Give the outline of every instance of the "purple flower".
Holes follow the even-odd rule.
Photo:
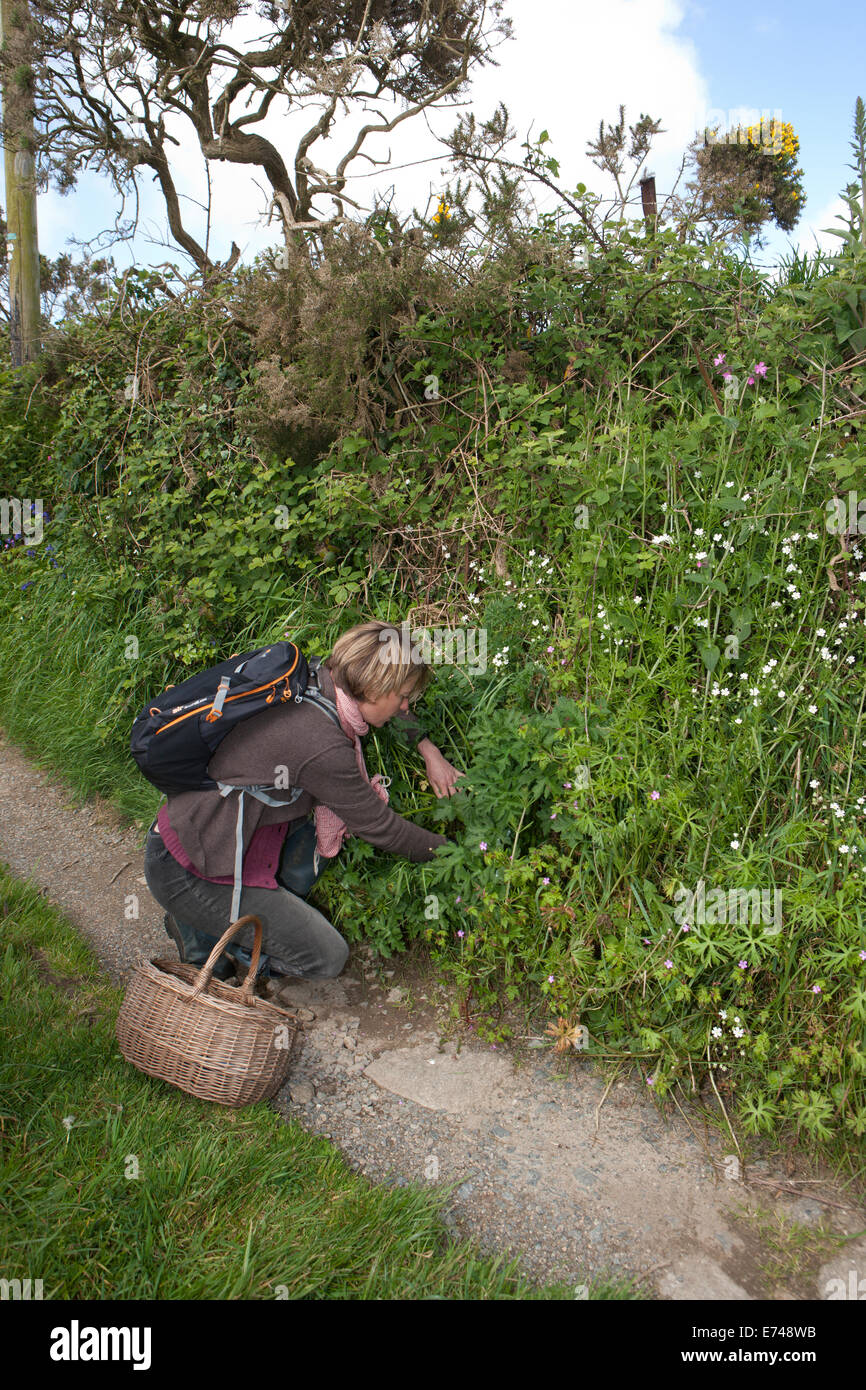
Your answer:
[[[862,960],[866,960],[866,950],[861,950],[859,953],[859,958]]]
[[[549,975],[548,977],[548,981],[549,983],[553,983],[555,981],[555,977],[553,975]]]
[[[667,959],[664,963],[665,968],[672,969],[673,967],[673,960]]]
[[[641,938],[642,942],[646,945],[650,945],[650,939],[646,938]]]
[[[549,645],[546,649],[547,652],[550,653],[554,651],[554,647]]]
[[[654,790],[650,793],[651,799],[655,800],[660,798],[660,791]]]
[[[755,384],[755,379],[754,375],[750,375],[747,379],[747,384]]]
[[[482,851],[486,851],[488,847],[486,842],[481,842],[480,841],[479,846]]]
[[[458,938],[463,938],[465,934],[463,930],[458,930],[457,935]]]
[[[723,379],[726,381],[732,380],[734,375],[730,372],[723,373]]]
[[[461,899],[460,895],[458,895],[455,901],[460,903]]]
[[[812,992],[816,993],[822,993],[820,985],[812,985]]]
[[[714,360],[714,365],[718,366],[725,362],[725,353],[719,353]]]
[[[747,969],[747,960],[741,959],[738,963],[738,967],[742,969]]]
[[[647,1084],[650,1085],[654,1085],[655,1081],[654,1077],[651,1076],[646,1078]]]
[[[546,885],[550,883],[550,878],[546,876],[542,878],[542,885]]]
[[[686,931],[686,932],[690,930],[690,924],[686,923],[683,923],[681,929],[682,931]]]
[[[766,364],[761,360],[754,368],[755,375],[765,376],[767,371]]]
[[[556,811],[555,813],[551,813],[551,819],[555,819],[557,815]]]

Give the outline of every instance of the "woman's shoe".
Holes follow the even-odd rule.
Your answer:
[[[313,886],[321,876],[325,869],[332,861],[318,853],[316,827],[312,818],[307,818],[296,828],[289,832],[285,840],[276,876],[278,883],[300,898],[307,898]]]

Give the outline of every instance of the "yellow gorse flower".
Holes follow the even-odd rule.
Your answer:
[[[778,123],[774,119],[765,126],[763,122],[757,126],[753,125],[743,129],[738,126],[736,134],[736,143],[747,143],[755,147],[770,147],[778,155],[794,157],[799,149],[799,138],[795,135],[792,123]]]
[[[450,210],[444,198],[440,198],[437,212],[432,219],[433,223],[443,222],[450,217]]]

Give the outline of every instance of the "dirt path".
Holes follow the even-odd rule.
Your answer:
[[[644,1291],[655,1298],[728,1300],[862,1297],[866,1287],[866,1235],[839,1242],[866,1227],[865,1197],[828,1173],[770,1152],[744,1166],[696,1110],[665,1119],[634,1080],[604,1081],[575,1053],[565,1063],[539,1037],[513,1050],[447,1040],[443,991],[406,958],[376,965],[368,951],[355,949],[339,980],[284,986],[283,998],[314,1012],[294,1052],[289,1081],[274,1103],[308,1129],[331,1137],[353,1168],[380,1182],[457,1182],[445,1219],[455,1234],[475,1236],[483,1249],[517,1256],[530,1277],[575,1284],[611,1271],[641,1279]],[[102,801],[77,808],[60,779],[40,771],[0,734],[0,856],[18,876],[32,878],[81,930],[114,983],[123,983],[140,955],[174,954],[143,876],[143,838]],[[135,894],[139,920],[125,919]]]

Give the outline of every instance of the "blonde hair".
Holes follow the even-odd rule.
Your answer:
[[[352,628],[337,639],[330,654],[323,663],[329,671],[335,683],[356,699],[371,701],[400,689],[411,681],[410,699],[418,698],[434,675],[428,665],[413,651],[409,625],[404,623],[401,628],[389,623],[372,620]]]

